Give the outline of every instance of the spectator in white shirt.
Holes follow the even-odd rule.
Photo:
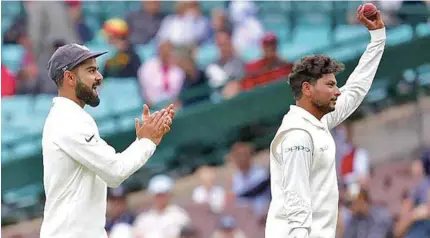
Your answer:
[[[236,0],[231,2],[229,7],[230,13],[230,18],[233,23],[233,44],[235,49],[238,54],[242,54],[243,52],[247,50],[251,47],[259,47],[262,39],[264,35],[264,30],[263,26],[257,17],[256,18],[257,9],[254,3],[250,1],[240,1]]]
[[[138,78],[141,89],[141,95],[149,105],[156,105],[158,104],[176,100],[180,93],[185,79],[185,74],[182,69],[173,63],[171,54],[172,46],[169,41],[162,41],[159,45],[158,51],[159,55],[145,62],[138,70]]]
[[[210,210],[217,213],[222,211],[224,207],[226,197],[225,190],[222,186],[216,184],[216,174],[214,168],[205,166],[203,166],[196,172],[201,182],[201,185],[197,186],[194,190],[192,195],[192,199],[194,203],[201,204],[205,204],[209,206]]]
[[[174,46],[188,46],[198,44],[202,42],[208,37],[210,28],[208,20],[200,13],[199,6],[197,2],[193,2],[179,1],[176,6],[176,14],[168,16],[162,21],[160,28],[157,34],[157,39],[161,41],[162,40],[167,40],[171,41]]]
[[[147,212],[142,213],[135,219],[134,227],[137,237],[142,238],[175,238],[179,237],[182,228],[190,224],[190,218],[188,214],[185,210],[178,206],[170,203],[171,191],[174,185],[174,181],[169,177],[165,175],[157,175],[149,181],[148,191],[154,196],[154,207]]]

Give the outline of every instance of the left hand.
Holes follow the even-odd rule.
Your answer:
[[[368,28],[368,30],[375,30],[384,28],[385,26],[384,22],[383,22],[381,14],[379,10],[377,11],[376,15],[376,19],[372,21],[365,17],[363,11],[364,9],[362,5],[360,5],[357,10],[357,18],[362,24]]]
[[[164,109],[168,112],[168,116],[166,121],[164,123],[164,134],[166,134],[170,131],[170,127],[172,124],[173,119],[175,115],[175,110],[173,109],[174,105],[172,104],[169,105],[169,106]],[[145,121],[150,117],[149,107],[145,104],[143,109],[142,120]]]

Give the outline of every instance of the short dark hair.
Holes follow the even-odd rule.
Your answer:
[[[302,86],[304,82],[308,82],[312,84],[315,84],[317,80],[321,78],[324,74],[337,73],[344,71],[344,65],[341,63],[325,55],[310,55],[302,58],[294,64],[293,69],[289,76],[288,80],[292,90],[293,95],[295,99],[300,99],[302,95]]]

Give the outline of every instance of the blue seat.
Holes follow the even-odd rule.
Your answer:
[[[142,61],[144,61],[156,56],[157,52],[157,47],[155,43],[150,43],[148,44],[140,45],[136,45],[135,48],[136,51]]]
[[[289,61],[292,62],[297,60],[306,54],[310,54],[316,47],[310,44],[292,43],[281,43],[278,50],[280,57]]]
[[[330,33],[331,35],[331,30],[329,25],[319,25],[315,26],[303,25],[298,25],[295,30],[293,34],[294,34],[294,37],[293,42],[299,44],[308,44],[312,46],[319,47],[327,46],[327,45],[331,44]]]
[[[112,2],[105,3],[101,9],[106,19],[117,18],[124,18],[128,12],[126,3],[122,1],[110,1]]]
[[[2,19],[6,16],[14,17],[20,14],[22,10],[21,2],[19,1],[2,1],[1,6],[2,10],[1,8],[2,21],[4,20]]]
[[[34,104],[33,102],[33,98],[31,96],[25,95],[19,95],[11,97],[6,97],[2,99],[1,112],[2,110],[2,126],[5,125],[14,120],[18,117],[21,117],[28,116],[31,111]]]
[[[421,86],[430,86],[430,64],[425,64],[418,67],[417,71],[418,75],[418,79]]]
[[[3,195],[3,199],[6,204],[17,204],[18,207],[24,207],[28,206],[28,205],[36,204],[39,200],[40,196],[43,192],[43,184],[41,183],[34,183],[36,184],[31,184],[21,188],[7,191],[2,191]],[[31,200],[30,204],[29,203]]]
[[[207,44],[200,46],[197,50],[196,57],[196,61],[198,65],[198,66],[203,68],[214,62],[218,59],[220,54],[219,53],[218,48],[213,44]]]
[[[101,12],[101,3],[98,1],[82,1],[82,7],[83,15],[86,16],[90,16],[88,15],[95,16],[99,17]],[[104,4],[108,4],[110,3],[106,3]]]
[[[19,45],[15,45],[8,44],[4,45],[3,45],[1,54],[2,60],[1,59],[2,63],[3,64],[7,67],[15,74],[17,73],[20,68],[22,59],[24,55],[25,51],[23,47]]]
[[[421,37],[425,36],[429,36],[430,34],[430,23],[420,23],[416,28],[416,29],[418,36],[422,36]]]
[[[247,50],[242,52],[242,55],[241,53],[240,58],[244,60],[245,62],[249,62],[254,61],[260,59],[263,55],[262,49],[260,48],[251,48]]]
[[[329,50],[325,52],[324,53],[334,58],[339,61],[344,61],[356,58],[357,57],[363,53],[368,43],[367,39],[362,41],[362,42],[358,43],[354,43],[340,47],[337,47]]]
[[[339,42],[346,41],[357,38],[361,37],[365,37],[369,35],[368,31],[364,26],[360,25],[338,25],[335,30],[334,33],[335,40]]]
[[[373,103],[386,99],[388,96],[388,94],[389,80],[384,79],[380,79],[378,80],[374,80],[374,82],[365,99],[365,101],[369,103]]]
[[[413,28],[409,25],[402,25],[395,28],[388,30],[387,35],[387,45],[397,45],[411,40],[413,36]]]

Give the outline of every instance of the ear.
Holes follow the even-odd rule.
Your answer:
[[[309,97],[312,93],[313,89],[312,85],[308,82],[303,82],[302,87],[302,94]]]
[[[70,86],[75,86],[76,82],[75,83],[75,78],[73,74],[74,73],[70,71],[66,71],[65,73],[64,71],[64,80],[63,84],[66,84]]]

